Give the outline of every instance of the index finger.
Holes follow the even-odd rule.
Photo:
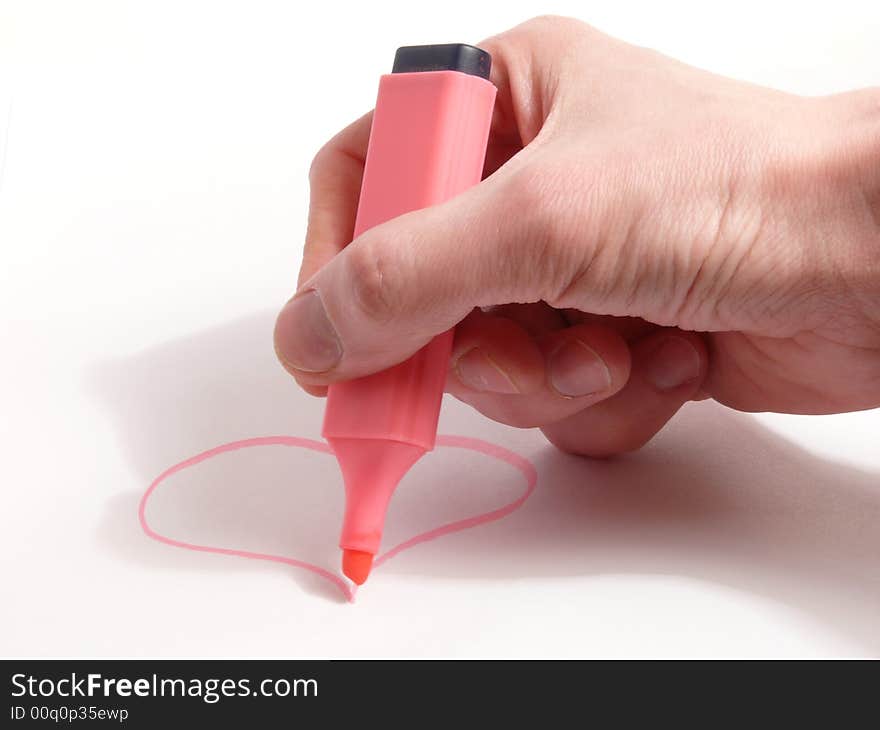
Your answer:
[[[357,208],[373,114],[372,110],[345,128],[325,144],[316,155],[309,170],[310,196],[308,220],[302,263],[298,280],[298,285],[307,280],[352,240]]]

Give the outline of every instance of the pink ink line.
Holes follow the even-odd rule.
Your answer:
[[[184,542],[158,533],[149,525],[145,514],[148,501],[159,485],[172,476],[220,454],[248,448],[278,445],[303,448],[332,455],[332,449],[326,442],[291,436],[268,436],[239,440],[217,446],[190,457],[170,467],[157,476],[142,495],[138,508],[138,516],[141,527],[147,536],[161,543],[183,549],[279,563],[308,571],[325,579],[337,586],[349,602],[354,602],[356,588],[341,576],[317,565],[286,556]],[[374,565],[378,567],[400,553],[422,543],[501,519],[522,506],[535,489],[538,475],[533,464],[525,458],[500,446],[478,439],[460,436],[441,436],[436,440],[439,446],[465,449],[480,453],[508,464],[519,470],[527,484],[521,495],[502,507],[436,527],[410,538],[391,548],[376,558]]]

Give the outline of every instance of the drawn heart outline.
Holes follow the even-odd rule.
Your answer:
[[[214,457],[237,450],[265,446],[282,446],[302,448],[332,455],[333,451],[326,442],[300,437],[280,435],[248,438],[219,445],[190,457],[169,467],[157,476],[142,495],[138,507],[138,518],[142,529],[147,536],[161,543],[182,549],[281,563],[316,574],[337,586],[349,602],[354,602],[357,588],[341,576],[318,565],[287,556],[191,543],[166,536],[154,530],[147,521],[146,510],[150,498],[158,487],[170,477]],[[475,438],[451,435],[440,435],[437,439],[438,446],[466,449],[497,459],[516,468],[525,479],[525,489],[517,498],[498,508],[444,524],[418,534],[401,542],[378,556],[374,562],[375,569],[402,552],[422,543],[501,519],[521,507],[531,495],[537,485],[537,472],[532,462],[522,456],[495,444]]]

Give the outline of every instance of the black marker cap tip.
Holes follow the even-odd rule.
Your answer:
[[[436,45],[406,46],[397,49],[391,73],[402,73],[447,70],[452,70],[489,79],[491,64],[491,57],[489,53],[479,48],[466,44],[440,44]]]

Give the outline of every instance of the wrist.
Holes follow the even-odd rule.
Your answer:
[[[874,328],[880,329],[880,88],[871,88],[830,97],[828,102],[838,106],[839,123],[832,133],[836,140],[835,146],[838,150],[842,200],[841,230],[848,233],[847,240],[842,241],[842,271],[854,300],[853,304]]]
[[[873,331],[880,331],[880,89],[866,89],[820,98],[806,99],[793,124],[799,133],[791,134],[786,178],[792,183],[787,191],[788,221],[800,233],[802,262],[808,267],[804,273],[820,295],[830,328],[842,322],[866,324]]]
[[[836,151],[844,180],[855,187],[862,195],[864,208],[876,230],[880,233],[880,86],[837,95],[827,98],[827,103],[834,107],[833,125],[829,135],[832,142],[831,155]]]

